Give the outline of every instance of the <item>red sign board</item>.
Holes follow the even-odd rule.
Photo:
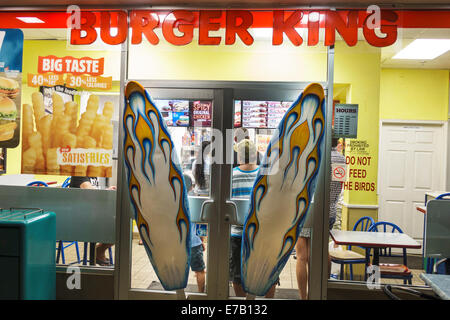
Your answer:
[[[63,74],[70,73],[74,75],[80,75],[85,74],[95,76],[102,75],[104,71],[104,58],[94,59],[87,57],[80,58],[76,58],[68,56],[64,57],[58,57],[51,55],[46,57],[39,56],[38,61],[38,73],[44,73],[51,72],[55,74]]]
[[[284,34],[294,46],[299,46],[303,44],[303,39],[296,29],[300,27],[307,29],[308,37],[307,46],[317,45],[319,41],[319,28],[325,28],[325,35],[324,46],[334,45],[336,32],[340,34],[344,41],[350,46],[356,45],[358,38],[358,29],[362,27],[365,40],[373,46],[382,47],[391,45],[397,40],[397,29],[399,25],[399,16],[395,11],[381,10],[380,32],[385,36],[378,36],[373,27],[368,23],[373,14],[365,11],[350,10],[346,11],[309,11],[297,10],[293,11],[275,10],[263,13],[246,10],[202,10],[198,11],[176,10],[162,14],[158,11],[145,10],[131,11],[129,22],[126,11],[111,12],[105,11],[98,13],[87,11],[81,12],[81,29],[71,29],[71,44],[78,45],[87,45],[92,43],[98,38],[98,32],[96,28],[100,23],[100,38],[107,44],[116,45],[124,42],[128,36],[128,30],[131,29],[131,44],[140,44],[144,36],[150,44],[157,45],[160,39],[155,32],[155,28],[161,28],[164,39],[174,45],[187,45],[193,41],[194,27],[199,29],[198,45],[218,45],[223,42],[227,45],[233,45],[238,37],[245,45],[253,45],[254,39],[250,33],[249,28],[260,27],[262,16],[255,20],[255,15],[264,15],[264,21],[271,21],[272,35],[272,45],[280,45],[284,42]],[[225,27],[225,37],[210,35],[210,32],[216,31]],[[117,28],[118,32],[113,37],[111,33],[111,27]],[[271,14],[271,19],[266,16]]]

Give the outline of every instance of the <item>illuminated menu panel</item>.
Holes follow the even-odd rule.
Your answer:
[[[263,101],[242,101],[242,121],[243,127],[252,128],[267,128],[267,117],[268,113],[267,106],[267,102]]]

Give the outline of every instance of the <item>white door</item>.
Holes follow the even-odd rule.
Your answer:
[[[379,221],[393,222],[400,227],[402,231],[422,243],[424,216],[415,209],[416,204],[424,205],[425,192],[430,191],[442,190],[444,182],[444,169],[445,159],[444,130],[443,125],[389,124],[383,123],[381,127],[379,167]]]

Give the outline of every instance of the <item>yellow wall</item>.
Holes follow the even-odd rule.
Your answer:
[[[380,90],[380,119],[387,119],[427,120],[441,120],[446,121],[448,117],[449,93],[449,70],[402,69],[383,69],[381,73]]]
[[[303,46],[295,47],[288,42],[279,46],[272,46],[271,41],[263,40],[254,41],[253,46],[246,46],[238,40],[234,46],[199,46],[194,40],[191,44],[184,46],[174,46],[162,41],[155,47],[144,40],[140,45],[131,45],[129,56],[129,79],[136,79],[202,80],[245,81],[325,81],[327,73],[327,51],[325,47],[309,47]]]
[[[120,52],[112,51],[98,51],[88,50],[84,51],[67,49],[66,41],[48,40],[24,40],[23,65],[23,79],[21,96],[22,104],[26,103],[31,104],[31,94],[39,88],[27,87],[27,73],[37,73],[38,56],[54,55],[59,57],[70,56],[81,58],[87,56],[94,58],[105,57],[105,71],[104,76],[112,76],[114,81],[112,89],[104,92],[118,92],[120,88],[117,81],[120,77]],[[20,174],[21,168],[21,143],[15,148],[7,149],[7,174]],[[61,184],[66,178],[65,176],[51,176],[35,175],[35,180],[52,181],[56,181]]]
[[[358,140],[367,141],[368,145],[367,154],[360,154],[356,152],[349,152],[348,147],[346,150],[346,156],[363,157],[370,157],[370,165],[363,166],[359,165],[348,166],[352,169],[363,169],[367,171],[367,178],[348,178],[353,183],[375,183],[375,191],[369,191],[352,190],[344,192],[344,201],[349,204],[376,205],[377,201],[376,189],[378,161],[378,141],[379,109],[380,75],[381,68],[380,55],[380,49],[372,47],[366,43],[361,41],[354,47],[349,47],[341,42],[337,42],[335,52],[335,65],[334,82],[341,85],[348,84],[349,88],[343,87],[346,91],[346,103],[358,104],[358,130],[356,139],[346,139],[346,144],[348,144],[353,140]]]

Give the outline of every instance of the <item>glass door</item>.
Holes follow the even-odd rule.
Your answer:
[[[190,269],[188,284],[185,292],[189,299],[231,299],[240,295],[234,286],[230,266],[234,263],[231,256],[233,249],[232,234],[234,228],[242,227],[248,208],[248,200],[232,193],[235,168],[239,167],[234,160],[234,149],[239,131],[244,130],[256,148],[259,155],[263,156],[269,140],[289,105],[295,101],[307,84],[303,83],[286,83],[170,81],[139,81],[146,89],[162,113],[171,134],[189,193],[188,198],[192,222],[202,250],[198,252],[203,256],[205,273]],[[119,262],[119,298],[128,299],[174,299],[178,298],[175,292],[164,291],[147,257],[144,249],[139,244],[139,237],[132,236],[134,228],[126,189],[122,189],[121,194],[122,203]],[[314,219],[310,222],[311,252],[309,264],[323,265],[323,234],[320,230],[323,224],[322,202],[317,200],[314,206]],[[282,272],[275,290],[275,298],[298,299],[298,294],[294,254]],[[310,268],[309,283],[313,283],[322,278],[322,268]],[[322,199],[323,191],[322,174],[320,169],[316,194],[316,199]],[[310,297],[320,297],[322,286],[309,286]],[[256,112],[256,107],[265,108],[264,112]],[[203,277],[205,290],[201,293]],[[198,166],[199,161],[204,161],[204,166]],[[122,183],[126,182],[122,170]],[[199,266],[195,265],[194,269],[203,269]],[[197,259],[191,256],[192,261]]]

